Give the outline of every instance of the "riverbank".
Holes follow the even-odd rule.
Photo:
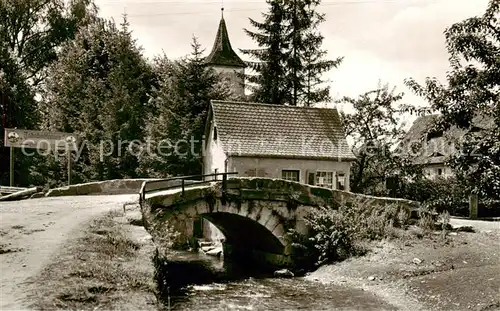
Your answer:
[[[110,310],[160,310],[156,297],[156,284],[154,280],[154,268],[151,257],[155,248],[149,236],[143,227],[138,207],[136,206],[128,213],[118,210],[111,212],[92,221],[63,247],[64,251],[57,256],[37,277],[32,280],[35,290],[33,295],[31,308],[45,310],[52,309],[91,310],[99,309]]]
[[[490,229],[492,224],[488,223],[488,230],[480,229],[475,232],[451,232],[445,238],[440,231],[424,236],[417,234],[407,234],[404,238],[378,242],[369,244],[371,251],[364,256],[350,259],[340,263],[324,266],[305,277],[310,281],[359,288],[374,294],[401,310],[500,310],[500,299],[499,295],[500,285],[500,226]]]

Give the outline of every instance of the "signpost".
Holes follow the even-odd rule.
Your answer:
[[[14,185],[14,154],[14,150],[11,146],[10,151],[10,186],[13,187]]]
[[[80,139],[77,134],[60,132],[44,131],[38,131],[18,129],[7,129],[6,127],[4,138],[4,146],[10,147],[10,186],[13,186],[14,180],[14,148],[22,148],[23,150],[27,148],[34,149],[52,151],[66,150],[68,158],[68,184],[71,185],[71,151],[78,151],[78,144]]]

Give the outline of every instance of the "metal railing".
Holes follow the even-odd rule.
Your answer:
[[[182,195],[184,196],[186,186],[196,185],[207,184],[214,181],[219,181],[218,176],[222,176],[222,187],[225,191],[227,186],[227,181],[228,175],[235,175],[239,173],[235,172],[227,172],[225,173],[218,173],[199,175],[182,176],[169,178],[165,179],[146,181],[143,182],[140,192],[140,201],[142,202],[145,198],[146,194],[159,191],[163,191],[178,188],[182,188]],[[214,179],[207,180],[205,179],[212,177]]]

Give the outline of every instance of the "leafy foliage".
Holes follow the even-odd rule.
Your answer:
[[[439,177],[434,179],[424,178],[419,178],[403,183],[398,190],[398,196],[407,199],[421,202],[423,207],[438,213],[446,212],[454,216],[460,216],[469,217],[469,190],[455,177],[451,177],[443,178]],[[500,200],[481,197],[479,199],[479,217],[498,217],[500,214]]]
[[[153,72],[142,56],[130,34],[126,19],[119,30],[114,23],[100,20],[86,27],[82,28],[74,40],[64,45],[58,62],[51,67],[47,81],[47,91],[44,95],[44,106],[48,114],[46,127],[50,129],[78,133],[82,136],[85,145],[75,168],[81,181],[136,177],[137,154],[140,150],[133,149],[132,141],[143,139],[145,123],[143,113],[150,111],[149,99],[151,86],[155,84]]]
[[[220,77],[210,68],[205,65],[202,55],[203,51],[195,37],[192,44],[193,51],[189,57],[178,61],[170,61],[165,57],[156,59],[155,69],[160,81],[159,87],[155,89],[152,96],[154,108],[148,117],[149,121],[146,126],[147,137],[159,148],[159,142],[164,141],[162,145],[170,147],[162,150],[157,148],[150,153],[143,155],[140,160],[141,164],[139,170],[143,175],[152,176],[179,175],[195,175],[200,174],[202,167],[202,147],[204,139],[204,128],[210,102],[214,99],[228,99],[231,95],[228,85],[222,83]]]
[[[342,112],[342,118],[347,136],[353,139],[352,150],[356,157],[351,172],[351,188],[353,192],[381,195],[387,195],[384,185],[387,178],[397,175],[401,179],[407,176],[413,176],[420,173],[419,167],[412,164],[409,158],[400,150],[390,149],[401,140],[404,134],[399,102],[404,94],[396,94],[386,85],[375,90],[364,93],[357,98],[344,97],[340,103],[352,105],[354,112],[350,114]]]
[[[500,189],[500,91],[498,75],[500,71],[500,22],[498,17],[500,9],[500,2],[496,0],[490,0],[488,7],[484,15],[470,18],[449,27],[445,32],[447,47],[450,57],[451,70],[447,75],[447,84],[442,84],[434,78],[428,78],[422,86],[414,80],[409,78],[406,82],[417,94],[427,99],[431,103],[428,110],[440,112],[442,117],[436,126],[445,129],[455,126],[467,130],[461,146],[461,152],[457,154],[448,162],[454,169],[460,181],[464,183],[470,191],[475,192],[484,197],[499,198]],[[482,117],[491,118],[493,124],[482,130],[480,134],[473,132],[474,120]]]
[[[440,178],[431,179],[423,177],[424,178],[417,178],[411,181],[404,183],[398,191],[400,197],[420,202],[431,210],[435,210],[440,213],[447,210],[450,214],[460,216],[467,216],[468,212],[468,194],[464,187],[459,184],[456,179],[452,177],[446,178]]]
[[[291,1],[275,0],[266,0],[269,7],[269,12],[263,14],[264,21],[260,22],[250,19],[251,24],[257,31],[244,30],[256,42],[259,48],[243,50],[244,54],[251,56],[255,61],[249,63],[255,74],[246,76],[253,90],[253,100],[268,103],[312,106],[316,103],[330,100],[328,87],[323,86],[322,74],[338,66],[343,58],[338,58],[334,60],[323,60],[327,52],[320,48],[324,37],[318,32],[318,27],[324,20],[324,14],[317,13],[316,8],[321,2],[320,0],[295,0]]]
[[[44,116],[35,98],[35,94],[40,91],[47,74],[47,67],[56,60],[58,50],[63,43],[74,38],[78,28],[89,23],[96,18],[96,10],[91,0],[74,0],[70,1],[54,0],[24,0],[8,1],[2,0],[0,4],[0,100],[2,121],[0,126],[0,130],[3,136],[4,128],[19,128],[36,129]],[[36,157],[16,157],[15,178],[16,184],[23,185],[35,184],[38,178],[31,178],[31,169],[42,159]],[[9,150],[3,147],[3,138],[0,143],[2,147],[0,154],[0,183],[6,184],[8,179],[9,163]]]
[[[306,241],[296,239],[299,235],[295,232],[290,232],[290,236],[294,244],[295,248],[315,259],[316,266],[329,262],[343,260],[351,256],[361,254],[364,250],[359,246],[359,242],[365,240],[376,240],[393,237],[395,234],[395,228],[405,228],[409,221],[410,217],[410,211],[405,207],[394,204],[386,206],[374,204],[370,201],[362,200],[355,200],[352,202],[343,204],[336,210],[322,207],[313,209],[305,219],[306,223],[311,231],[311,238]]]

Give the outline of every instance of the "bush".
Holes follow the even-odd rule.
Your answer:
[[[454,178],[441,178],[431,179],[423,178],[421,179],[404,184],[399,191],[399,197],[420,202],[430,210],[434,210],[438,213],[448,212],[451,216],[456,216],[469,217],[469,194],[464,186],[460,185],[458,181]],[[500,217],[500,200],[488,198],[480,198],[478,209],[479,217]]]
[[[479,204],[478,205],[478,217],[500,217],[500,200],[488,199],[484,200],[480,200]]]
[[[455,178],[439,178],[433,179],[421,178],[421,179],[403,184],[399,192],[401,197],[407,199],[417,201],[422,203],[432,210],[433,209],[439,213],[446,211],[455,216],[468,216],[468,194],[465,190],[465,188],[460,185]]]
[[[384,206],[374,204],[370,201],[355,200],[355,201],[341,205],[338,211],[322,207],[313,209],[305,219],[311,233],[309,239],[305,239],[292,230],[289,234],[296,256],[314,258],[315,265],[320,265],[327,262],[340,261],[354,255],[364,253],[358,242],[365,240],[376,240],[395,236],[395,228],[405,228],[410,220],[410,209],[394,204]]]

